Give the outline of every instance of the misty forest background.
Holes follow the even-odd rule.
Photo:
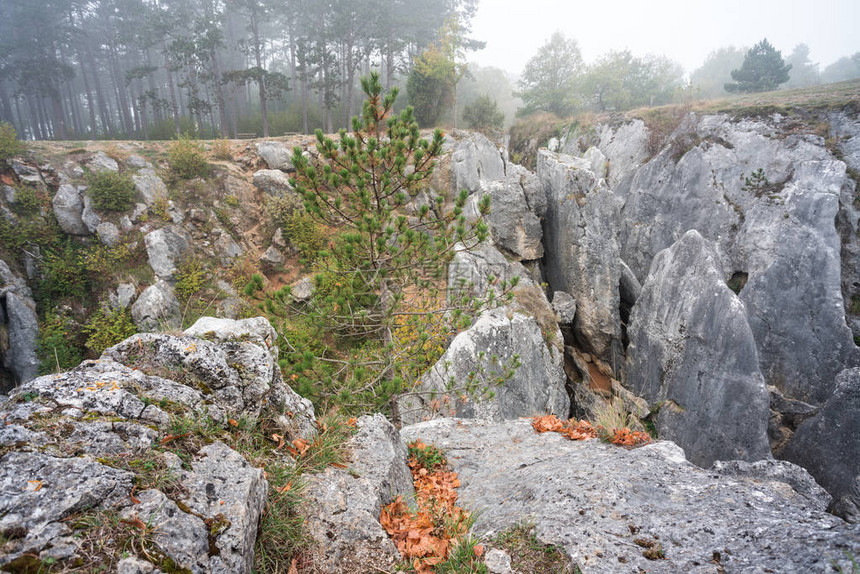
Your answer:
[[[467,64],[469,53],[484,45],[469,33],[479,0],[3,0],[0,4],[0,120],[12,123],[21,138],[35,139],[169,139],[181,133],[200,138],[269,136],[348,128],[361,103],[360,77],[378,69],[385,87],[401,86],[397,109],[413,103],[422,126],[507,127],[516,117],[539,111],[565,116],[585,110],[612,111],[727,96],[725,85],[743,62],[748,47],[720,47],[687,76],[681,66],[663,56],[611,51],[586,65],[575,40],[556,32],[534,56],[518,79],[501,69]],[[781,89],[860,78],[860,53],[846,56],[823,69],[811,61],[809,48],[801,43],[783,55],[791,76]]]

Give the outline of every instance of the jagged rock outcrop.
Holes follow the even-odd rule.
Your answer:
[[[467,211],[477,217],[478,203],[484,195],[490,197],[490,210],[487,220],[495,245],[511,254],[518,260],[536,260],[543,256],[541,216],[545,213],[545,203],[529,202],[530,198],[538,197],[542,190],[535,175],[519,166],[509,165],[507,175],[495,180],[480,179],[477,192],[470,197]],[[537,203],[536,210],[530,203]]]
[[[538,542],[560,546],[581,570],[588,573],[648,572],[661,573],[692,572],[822,572],[834,563],[850,570],[850,556],[860,555],[860,529],[824,512],[824,494],[801,468],[782,462],[779,470],[755,469],[750,477],[740,476],[738,468],[702,470],[685,461],[681,449],[669,442],[660,442],[630,451],[594,440],[570,441],[556,433],[536,434],[527,420],[498,423],[442,418],[402,428],[401,435],[405,441],[420,439],[446,450],[449,463],[460,479],[459,502],[477,513],[475,533],[492,535],[527,521],[534,523]],[[644,555],[649,551],[662,551],[662,558],[651,560]]]
[[[191,238],[185,230],[178,226],[168,226],[148,233],[144,238],[150,266],[158,277],[164,279],[171,279],[177,268],[177,264],[190,247]]]
[[[199,573],[252,571],[257,530],[268,490],[264,473],[222,442],[191,441],[179,451],[183,459],[162,445],[173,445],[187,435],[173,435],[175,416],[203,425],[229,426],[228,416],[256,416],[264,410],[285,437],[310,439],[315,431],[314,409],[282,383],[270,348],[272,328],[259,319],[245,322],[204,321],[196,330],[223,342],[164,335],[138,335],[106,351],[99,361],[86,361],[72,371],[38,378],[19,387],[0,408],[5,425],[0,426],[0,504],[0,568],[18,571],[51,559],[61,565],[88,560],[88,537],[99,536],[107,552],[140,551],[135,564],[145,572],[169,568]],[[122,543],[124,525],[148,544],[145,551]],[[161,473],[160,481],[149,475],[141,480],[151,488],[134,492],[135,472]]]
[[[817,415],[801,424],[782,453],[782,457],[806,468],[833,497],[832,509],[834,513],[852,522],[860,522],[860,367],[843,371],[836,379],[836,390]]]
[[[144,168],[132,177],[135,188],[142,198],[147,206],[151,206],[159,198],[167,199],[168,195],[168,190],[162,179],[150,168]]]
[[[570,405],[566,392],[562,353],[558,347],[561,336],[557,331],[546,335],[555,337],[555,344],[547,341],[535,319],[511,308],[499,308],[484,313],[473,326],[456,336],[444,354],[424,376],[413,394],[406,395],[398,404],[400,418],[404,425],[439,416],[454,416],[497,421],[550,413],[566,418]]]
[[[472,193],[479,191],[482,180],[491,181],[503,180],[505,176],[505,164],[499,149],[488,139],[482,134],[471,132],[455,141],[451,155],[451,190],[456,194],[465,189]]]
[[[613,366],[613,370],[617,373],[623,360],[619,310],[620,252],[617,240],[620,223],[617,198],[591,170],[587,160],[541,150],[538,156],[538,174],[547,198],[548,207],[544,223],[544,238],[546,254],[544,262],[548,282],[554,291],[565,291],[577,300],[577,310],[574,325],[574,335],[585,350]]]
[[[723,258],[723,274],[727,279],[736,273],[750,277],[740,295],[746,306],[759,352],[763,376],[790,397],[821,404],[832,394],[835,377],[843,367],[860,365],[860,356],[845,325],[840,268],[840,237],[834,224],[843,191],[850,186],[843,161],[835,160],[820,137],[795,129],[780,115],[754,119],[722,115],[688,116],[669,138],[663,150],[612,189],[624,201],[620,237],[621,256],[640,280],[644,279],[653,257],[692,228],[717,244]]]
[[[131,309],[132,317],[137,327],[142,331],[153,331],[166,327],[173,328],[178,327],[180,320],[180,305],[172,286],[162,279],[158,279],[154,284],[146,288],[135,301]]]
[[[716,460],[741,459],[751,461],[770,457],[767,429],[769,398],[759,367],[758,354],[743,304],[727,286],[722,275],[720,258],[712,244],[695,231],[688,231],[678,242],[656,256],[631,317],[625,386],[647,401],[653,409],[658,409],[657,426],[660,437],[672,440],[683,448],[689,460],[701,466],[708,466]]]
[[[380,524],[379,519],[382,508],[400,495],[408,502],[415,497],[411,474],[406,464],[407,450],[398,432],[382,414],[363,416],[357,420],[358,432],[347,442],[351,460],[347,469],[329,467],[322,473],[310,477],[304,493],[305,499],[302,511],[308,533],[312,541],[311,551],[315,566],[322,572],[348,572],[358,574],[369,574],[389,570],[402,559],[400,554]]]
[[[66,184],[61,185],[52,199],[52,204],[53,210],[57,223],[64,232],[71,235],[84,236],[92,234],[85,224],[82,218],[83,206],[83,200],[81,196],[81,190],[73,185]]]
[[[31,292],[24,279],[16,275],[2,259],[0,259],[0,356],[5,373],[0,378],[0,393],[5,392],[16,384],[29,381],[38,375],[39,362],[36,353],[38,334],[38,320]]]
[[[92,171],[96,172],[101,171],[111,171],[115,172],[119,171],[119,166],[116,160],[115,160],[102,151],[97,151],[86,163],[87,167]]]

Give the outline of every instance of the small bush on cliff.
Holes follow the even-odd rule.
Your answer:
[[[180,179],[190,179],[196,177],[206,178],[209,174],[209,167],[202,144],[186,136],[181,136],[171,143],[168,148],[168,159],[171,171]]]
[[[86,346],[98,356],[106,349],[137,333],[137,328],[134,323],[129,308],[112,309],[106,306],[102,306],[93,313],[83,331],[87,336]]]
[[[0,122],[0,161],[5,160],[23,152],[23,147],[21,143],[17,138],[17,133],[13,126],[6,122]]]
[[[485,95],[476,99],[472,104],[466,106],[463,113],[463,116],[469,128],[478,130],[497,129],[502,129],[504,124],[505,116],[503,112],[498,109],[497,101]]]
[[[93,201],[93,205],[97,210],[106,211],[125,211],[133,206],[136,193],[133,181],[130,176],[111,171],[100,171],[87,173],[88,192]]]

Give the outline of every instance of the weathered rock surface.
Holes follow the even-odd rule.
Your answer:
[[[185,230],[177,225],[158,229],[147,234],[144,239],[150,266],[158,277],[165,279],[171,279],[176,270],[177,262],[189,248],[190,238]]]
[[[463,189],[469,190],[470,194],[479,190],[481,180],[491,181],[505,179],[505,165],[500,152],[496,146],[482,134],[474,133],[469,133],[455,143],[451,156],[451,184],[453,192],[457,194]]]
[[[91,233],[82,220],[83,200],[81,196],[81,191],[75,186],[66,184],[60,186],[52,200],[53,211],[58,224],[65,233],[72,235],[85,236]]]
[[[573,325],[576,313],[576,300],[569,294],[563,291],[555,291],[553,295],[552,306],[558,319],[559,325]]]
[[[277,169],[269,169],[267,170],[260,170],[254,173],[253,180],[254,185],[265,192],[274,195],[282,195],[295,192],[289,182],[289,176],[285,173]]]
[[[145,168],[132,177],[135,187],[147,206],[151,206],[157,198],[162,198],[166,199],[168,196],[168,190],[162,179],[151,169]]]
[[[153,331],[165,327],[178,327],[180,320],[180,306],[172,286],[164,280],[158,279],[156,283],[146,288],[135,301],[131,310],[135,325],[142,331]]]
[[[544,223],[544,239],[546,255],[544,262],[548,282],[554,291],[566,291],[576,299],[577,307],[574,331],[578,341],[585,350],[613,366],[613,370],[617,373],[622,361],[622,349],[619,310],[620,252],[617,240],[620,223],[617,198],[591,170],[587,160],[540,150],[538,157],[538,174],[547,198],[548,208]]]
[[[91,170],[96,172],[101,171],[111,171],[116,172],[119,170],[119,166],[117,162],[102,151],[98,151],[94,155],[87,163],[87,167]]]
[[[414,496],[411,473],[406,465],[407,451],[397,430],[381,414],[364,416],[357,421],[358,431],[348,444],[352,459],[348,469],[328,468],[322,473],[311,477],[305,492],[304,516],[306,529],[313,542],[312,552],[315,566],[322,572],[348,572],[358,574],[368,574],[389,570],[402,559],[395,546],[379,523],[381,508],[399,496],[410,501]]]
[[[546,341],[535,319],[509,308],[499,308],[484,313],[472,327],[456,336],[441,358],[422,378],[413,395],[408,395],[399,402],[399,415],[404,425],[439,416],[455,416],[498,421],[525,416],[553,414],[566,418],[570,405],[566,391],[562,352],[557,346]],[[555,336],[560,340],[560,333]]]
[[[845,324],[840,267],[840,237],[834,224],[842,197],[851,184],[845,173],[845,164],[833,157],[820,137],[790,129],[780,114],[765,118],[737,120],[726,115],[688,116],[670,138],[661,152],[612,189],[625,202],[621,212],[620,246],[623,259],[639,279],[643,281],[653,257],[692,228],[718,244],[725,278],[736,272],[748,273],[749,279],[741,294],[758,347],[762,373],[768,383],[776,386],[792,398],[820,404],[832,394],[835,377],[842,368],[860,365],[860,357]],[[846,234],[845,254],[860,242]],[[761,169],[766,181],[747,181],[753,172]]]
[[[689,231],[674,246],[657,254],[631,318],[625,386],[659,410],[657,424],[660,437],[674,441],[683,448],[689,460],[701,466],[709,466],[716,460],[756,460],[771,457],[766,433],[769,413],[769,398],[758,364],[758,356],[743,304],[727,286],[722,276],[720,258],[713,246],[694,231]]]
[[[262,141],[255,144],[258,155],[264,160],[269,169],[273,170],[294,171],[294,167],[290,160],[292,156],[291,150],[282,142],[274,141]]]
[[[266,266],[270,267],[275,267],[282,266],[286,260],[283,254],[274,245],[270,245],[262,255],[260,256],[259,261]]]
[[[479,190],[470,197],[467,211],[476,216],[478,212],[478,203],[485,194],[490,197],[490,212],[486,218],[495,244],[511,254],[518,260],[536,260],[543,256],[542,232],[541,221],[536,213],[531,210],[528,198],[537,196],[541,190],[536,177],[525,169],[518,166],[511,166],[508,175],[496,180],[479,179]]]
[[[4,366],[12,372],[16,381],[20,383],[30,381],[38,375],[39,362],[36,354],[36,350],[39,328],[34,302],[28,297],[20,295],[16,291],[0,288],[0,305],[5,306],[6,334],[8,341],[8,349],[5,354],[4,361]]]
[[[849,556],[860,554],[860,530],[825,512],[818,492],[800,493],[784,480],[801,481],[802,469],[770,476],[763,472],[751,479],[698,468],[685,461],[681,449],[668,441],[628,450],[594,440],[570,441],[555,433],[536,434],[527,420],[496,423],[443,418],[403,428],[401,434],[405,441],[420,439],[444,449],[461,482],[459,502],[479,514],[474,529],[478,534],[498,533],[526,521],[533,521],[539,542],[561,547],[584,573],[767,572],[821,572],[831,568],[832,562],[850,570]],[[649,560],[642,555],[647,550],[635,541],[662,547],[664,560]]]
[[[291,402],[268,346],[275,334],[266,320],[259,318],[246,321],[203,321],[196,330],[225,328],[212,337],[220,344],[197,338],[141,334],[107,350],[99,361],[86,361],[72,371],[38,378],[20,386],[0,407],[0,453],[0,568],[14,570],[50,558],[61,565],[91,558],[79,540],[94,523],[108,529],[116,513],[130,524],[140,520],[152,545],[145,552],[133,545],[116,549],[137,553],[119,566],[119,572],[156,572],[171,560],[174,567],[195,573],[248,573],[254,569],[254,544],[268,489],[263,470],[250,465],[240,454],[218,441],[188,451],[184,460],[172,452],[155,451],[173,431],[171,414],[228,426],[227,416],[256,416],[266,408],[287,438],[311,438],[316,428],[311,405],[301,397]],[[128,468],[164,472],[163,487],[134,492],[135,476]],[[113,540],[109,529],[100,544],[122,544],[121,539]],[[391,444],[403,450],[395,430]],[[225,389],[231,385],[240,390],[239,397]],[[398,462],[405,467],[405,454],[398,451]],[[92,520],[66,520],[93,514]]]
[[[803,466],[833,497],[832,511],[850,522],[860,522],[860,367],[843,371],[836,379],[836,391],[824,405],[819,413],[799,426],[792,439],[781,454],[785,459]]]

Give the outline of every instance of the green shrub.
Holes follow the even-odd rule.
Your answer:
[[[497,101],[485,95],[478,98],[471,104],[466,106],[463,113],[463,117],[469,128],[478,130],[491,129],[502,129],[504,124],[505,116],[503,112],[498,109]]]
[[[88,172],[87,181],[89,187],[88,192],[93,201],[94,206],[97,210],[106,211],[125,211],[133,206],[136,195],[134,184],[130,176],[111,171]]]
[[[17,138],[17,133],[13,126],[6,122],[0,122],[0,160],[4,160],[21,153],[24,149],[21,143]]]
[[[41,201],[38,193],[34,188],[27,186],[16,188],[15,193],[15,201],[14,208],[17,213],[21,215],[29,215],[37,212],[41,204]]]
[[[300,251],[303,262],[312,263],[321,257],[327,241],[324,229],[314,218],[304,211],[295,211],[286,218],[283,227],[286,239]]]
[[[44,301],[72,297],[78,298],[86,296],[89,286],[89,278],[87,272],[85,254],[81,246],[69,239],[67,239],[58,245],[43,251],[42,268],[42,279],[40,283],[40,298]]]
[[[83,351],[80,344],[80,330],[75,322],[64,314],[49,312],[40,326],[37,347],[37,352],[40,362],[40,374],[48,374],[65,370],[75,367],[83,360]]]
[[[232,147],[226,139],[218,139],[213,141],[211,148],[211,154],[215,159],[229,161],[233,159]]]
[[[88,323],[83,329],[84,334],[87,335],[86,346],[99,356],[106,349],[137,333],[137,329],[132,319],[130,308],[112,309],[107,306],[103,305],[92,314]]]
[[[203,264],[199,259],[193,258],[187,258],[181,262],[175,276],[176,281],[175,288],[176,295],[183,300],[187,300],[203,288],[207,275],[206,270]]]
[[[196,177],[207,177],[209,173],[209,168],[203,147],[201,143],[185,136],[181,136],[169,145],[168,152],[168,159],[171,171],[178,177],[182,179],[190,179]]]

